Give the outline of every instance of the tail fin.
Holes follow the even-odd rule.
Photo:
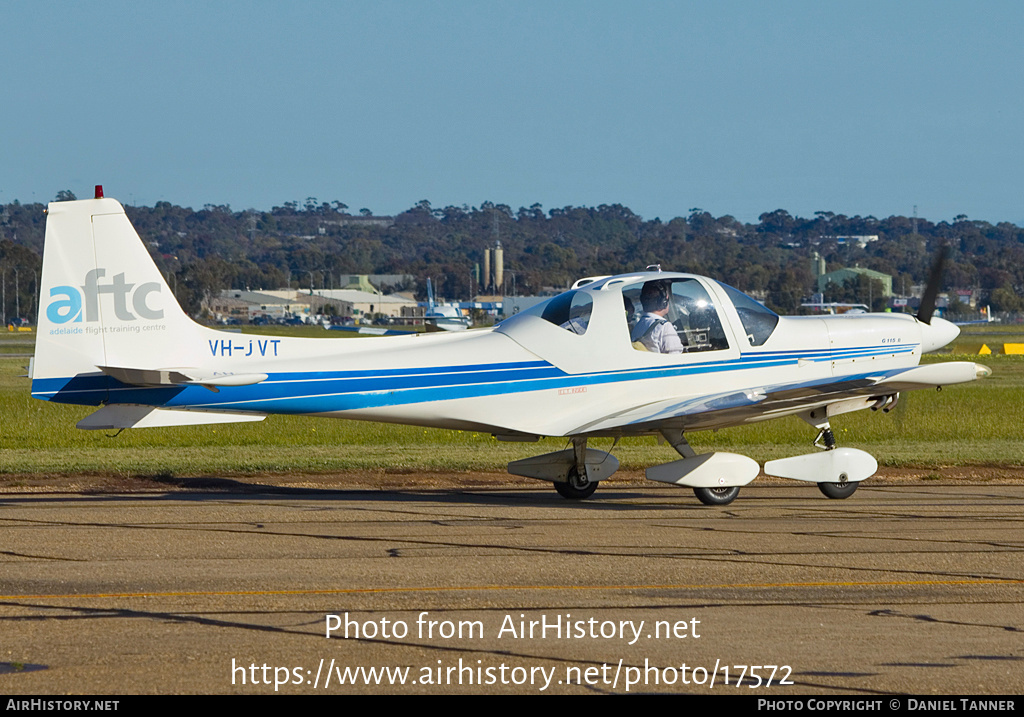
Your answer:
[[[40,302],[41,306],[33,372],[33,395],[39,398],[80,403],[99,403],[106,400],[99,389],[105,382],[95,380],[109,366],[144,368],[194,365],[194,352],[198,342],[187,339],[201,329],[181,309],[118,201],[106,197],[87,200],[51,203],[48,209],[44,249]]]

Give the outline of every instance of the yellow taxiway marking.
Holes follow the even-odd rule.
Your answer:
[[[318,589],[231,591],[193,591],[74,594],[0,595],[0,600],[33,599],[131,598],[225,596],[317,595],[372,594],[430,592],[511,591],[568,590],[578,591],[609,590],[670,590],[743,589],[841,587],[915,586],[936,585],[1024,585],[1024,579],[947,579],[941,580],[886,581],[785,582],[771,583],[634,585],[602,585],[590,586],[568,585],[498,585],[376,588]]]

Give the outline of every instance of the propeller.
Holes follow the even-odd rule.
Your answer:
[[[940,248],[932,267],[926,287],[924,291],[917,315],[917,319],[923,323],[930,325],[935,310],[936,302],[949,253],[949,246],[944,244]]]

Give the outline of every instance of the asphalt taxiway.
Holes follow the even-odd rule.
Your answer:
[[[670,692],[761,695],[1020,694],[1024,687],[1024,485],[864,486],[850,500],[826,500],[812,486],[747,488],[729,507],[701,507],[688,491],[656,486],[603,488],[589,501],[567,502],[542,486],[468,489],[153,493],[128,495],[0,494],[0,684],[14,694],[259,693],[312,694]]]

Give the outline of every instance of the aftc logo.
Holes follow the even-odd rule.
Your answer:
[[[137,285],[125,282],[124,273],[116,274],[110,284],[100,284],[98,280],[106,275],[106,269],[96,268],[86,274],[84,284],[81,288],[69,286],[58,286],[50,289],[51,303],[47,306],[46,315],[50,322],[58,324],[83,321],[83,302],[84,304],[84,321],[89,322],[99,321],[99,309],[100,295],[112,294],[114,313],[117,319],[124,321],[135,321],[139,317],[146,319],[163,319],[163,309],[151,309],[146,303],[150,294],[161,292],[161,285],[155,281]]]

